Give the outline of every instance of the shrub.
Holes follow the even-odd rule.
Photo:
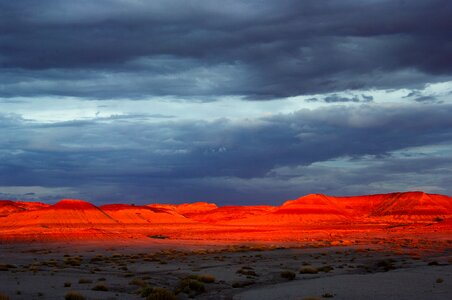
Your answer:
[[[377,268],[379,268],[384,269],[382,270],[386,272],[388,271],[396,269],[395,265],[394,264],[395,261],[392,259],[388,259],[386,260],[382,260],[378,262],[377,263]]]
[[[302,267],[299,272],[301,274],[317,274],[318,272],[319,271],[315,268],[311,267]]]
[[[291,280],[295,279],[296,275],[295,272],[288,270],[284,271],[283,270],[280,274],[281,277],[286,279]]]
[[[81,284],[87,284],[92,283],[92,280],[91,279],[81,278],[78,283]]]
[[[167,239],[170,237],[163,235],[151,235],[147,237],[150,237],[148,238],[159,239]]]
[[[244,281],[240,281],[232,283],[232,287],[235,288],[240,288],[248,286],[255,284],[255,281],[251,280],[248,280]]]
[[[242,275],[251,276],[257,277],[258,275],[252,268],[248,267],[243,267],[236,272],[237,273]]]
[[[92,290],[97,291],[108,291],[108,288],[103,284],[99,284],[95,285],[92,289]]]
[[[9,296],[6,295],[2,293],[0,293],[0,300],[9,300],[10,299]]]
[[[148,285],[147,285],[143,287],[140,292],[140,296],[143,297],[147,297],[152,294],[152,293],[154,289],[155,288]]]
[[[199,275],[192,275],[188,277],[188,278],[197,280],[201,282],[208,283],[214,283],[216,279],[215,278],[213,275],[206,274],[203,274]]]
[[[181,280],[177,288],[176,289],[176,294],[181,293],[185,293],[191,297],[193,297],[202,293],[205,292],[205,287],[203,283],[195,279],[187,278]]]
[[[85,300],[86,298],[82,295],[79,293],[74,291],[70,291],[65,294],[65,300]]]
[[[436,283],[441,283],[445,281],[441,278],[437,278],[436,281]]]
[[[158,288],[154,288],[152,293],[146,297],[146,300],[177,300],[177,298],[175,294],[173,292],[166,289],[157,287]]]
[[[136,278],[132,279],[129,283],[129,285],[134,285],[142,287],[145,287],[147,285],[145,281],[139,278]]]
[[[71,282],[65,282],[64,285],[64,287],[71,287]]]
[[[322,293],[322,298],[332,298],[335,296],[333,294],[329,293],[324,293],[323,295]]]
[[[328,273],[333,270],[334,270],[334,268],[330,266],[321,266],[323,267],[319,267],[317,270],[320,272],[323,272]]]
[[[12,264],[6,264],[0,263],[0,271],[10,271],[8,270],[13,269],[17,268],[17,266]]]

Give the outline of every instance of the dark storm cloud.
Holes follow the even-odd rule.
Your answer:
[[[85,121],[82,127],[77,123],[40,124],[22,119],[14,115],[0,117],[0,181],[3,186],[33,186],[73,188],[80,191],[79,195],[88,199],[115,199],[125,201],[133,199],[150,199],[174,201],[207,200],[231,201],[257,199],[268,200],[280,192],[278,197],[289,196],[288,191],[296,191],[295,184],[282,194],[288,179],[301,176],[303,180],[315,180],[318,176],[328,177],[330,181],[311,182],[312,193],[321,185],[326,193],[345,192],[337,187],[337,183],[346,180],[347,176],[335,181],[327,174],[335,174],[334,168],[315,173],[315,164],[335,159],[347,157],[358,162],[365,161],[365,157],[378,157],[380,163],[392,162],[385,167],[362,170],[361,179],[354,184],[365,181],[369,183],[382,182],[391,183],[392,177],[404,170],[395,163],[402,164],[397,157],[393,157],[391,153],[413,147],[452,144],[452,105],[426,105],[415,106],[381,107],[366,105],[355,107],[333,107],[328,109],[308,110],[251,120],[235,121],[224,119],[209,122],[203,121],[166,121],[150,122],[133,116],[126,122],[107,122],[102,118]],[[299,168],[309,171],[291,176],[274,171],[283,168]],[[424,157],[424,164],[434,165],[437,158]],[[432,175],[429,180],[439,183],[442,174]],[[424,168],[414,163],[408,173]],[[451,164],[451,158],[443,158],[444,167]],[[270,192],[263,187],[273,185]],[[359,177],[355,169],[353,179]],[[255,188],[246,191],[246,186]]]
[[[60,1],[54,0],[32,1],[11,1],[1,0],[0,5],[0,97],[48,95],[69,96],[104,99],[113,98],[140,98],[157,95],[204,96],[238,95],[255,100],[314,93],[330,92],[353,89],[412,87],[435,81],[449,80],[452,72],[452,42],[450,38],[452,5],[448,0],[378,1],[309,1],[178,1]]]

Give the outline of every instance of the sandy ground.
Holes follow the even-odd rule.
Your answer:
[[[0,245],[0,292],[12,299],[63,299],[67,291],[77,291],[88,299],[143,299],[140,294],[147,286],[164,288],[177,294],[177,299],[189,299],[189,295],[197,299],[328,299],[452,299],[452,248],[423,250],[403,246],[392,250],[386,244],[332,247],[315,247],[307,245],[233,245],[157,240],[151,244],[130,246],[126,243],[111,245],[98,243],[66,244]],[[198,283],[192,286],[185,284],[191,280]],[[97,286],[106,291],[92,290]]]

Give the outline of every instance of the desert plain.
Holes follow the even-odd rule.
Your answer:
[[[270,299],[452,299],[452,197],[418,192],[408,192],[365,196],[337,197],[315,194],[288,201],[279,206],[217,206],[213,203],[132,205],[128,204],[114,204],[99,206],[80,200],[63,200],[53,205],[42,203],[4,200],[0,202],[0,299]]]

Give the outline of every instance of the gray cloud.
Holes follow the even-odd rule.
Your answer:
[[[173,95],[188,97],[211,97],[225,95],[236,95],[255,100],[315,93],[333,92],[351,89],[414,87],[430,82],[450,80],[452,68],[450,56],[452,45],[450,40],[452,5],[446,0],[418,1],[290,1],[228,1],[220,4],[208,1],[95,1],[82,1],[70,2],[57,0],[27,1],[0,1],[0,97],[51,95],[104,99],[117,98],[141,99],[148,96]]]
[[[126,122],[107,122],[102,118],[83,121],[83,126],[76,122],[42,124],[25,120],[13,115],[0,117],[0,182],[5,186],[37,186],[76,190],[78,195],[89,200],[148,201],[180,201],[209,200],[224,203],[236,202],[240,199],[251,201],[268,201],[275,197],[291,197],[298,193],[320,191],[332,194],[365,191],[366,185],[387,185],[382,190],[393,188],[394,177],[403,182],[399,173],[413,174],[427,168],[446,166],[452,163],[450,156],[444,158],[416,156],[417,163],[410,165],[405,162],[410,158],[395,157],[391,153],[415,147],[452,144],[452,106],[439,104],[430,106],[425,104],[417,106],[381,107],[373,105],[363,105],[353,108],[340,106],[315,110],[301,110],[297,112],[250,120],[234,121],[223,119],[210,122],[202,121],[166,121],[150,122],[133,116]],[[340,168],[317,168],[316,164],[342,158],[354,160],[357,165],[365,163],[368,156],[379,159],[370,169],[355,169],[348,181],[348,188],[339,186],[349,177],[344,175],[336,181],[331,177],[338,172],[349,172]],[[432,174],[428,181],[433,187],[445,189],[444,174]],[[274,171],[283,168],[294,169],[296,174],[285,174]],[[293,180],[290,188],[283,192],[288,179]],[[272,186],[271,192],[264,189],[265,185]],[[315,181],[327,176],[329,181]],[[297,180],[302,180],[305,185],[296,185]]]
[[[356,95],[352,97],[342,96],[336,94],[332,94],[323,98],[323,102],[329,103],[358,102],[368,102],[373,101],[373,96],[361,95],[360,97]],[[310,98],[312,99],[308,99],[308,101],[312,102],[313,101],[319,101],[315,98]]]

